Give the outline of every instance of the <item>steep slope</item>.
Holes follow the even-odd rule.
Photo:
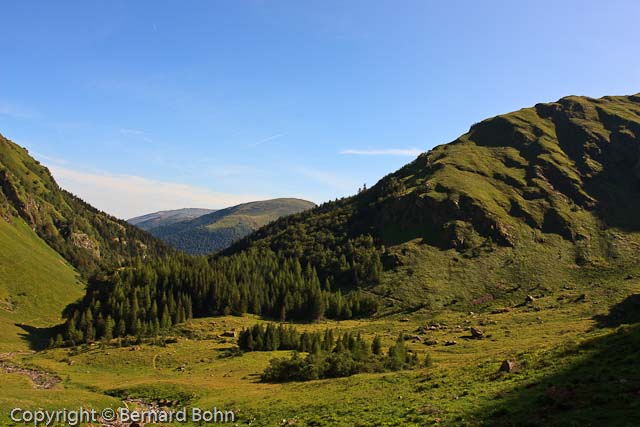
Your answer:
[[[0,220],[0,352],[23,350],[28,349],[30,343],[25,339],[34,328],[46,328],[60,323],[62,308],[81,297],[84,291],[84,285],[81,281],[78,274],[71,265],[52,249],[19,217],[8,221]],[[30,339],[38,336],[34,334]]]
[[[311,263],[322,277],[334,276],[340,286],[349,286],[351,275],[338,274],[343,248],[359,236],[370,235],[382,252],[388,280],[376,292],[390,294],[414,306],[435,294],[451,294],[439,302],[467,300],[487,295],[492,299],[505,292],[489,288],[489,284],[526,282],[522,290],[571,278],[576,266],[610,268],[623,266],[633,260],[640,220],[640,95],[595,99],[573,96],[489,119],[474,125],[468,132],[450,144],[439,146],[394,173],[383,178],[373,187],[353,197],[325,204],[313,210],[279,220],[263,228],[225,251],[224,255],[236,254],[251,247],[266,247]],[[544,274],[536,273],[542,266]]]
[[[257,229],[281,217],[301,212],[310,209],[315,206],[312,202],[290,198],[277,199],[247,203],[220,210],[189,220],[150,229],[149,232],[180,250],[190,254],[208,254],[227,247],[239,239],[246,236]]]
[[[155,228],[171,225],[179,222],[191,220],[213,212],[216,210],[195,208],[185,208],[183,209],[161,211],[148,214],[128,219],[127,222],[143,230],[148,231]]]
[[[132,258],[163,254],[169,248],[158,240],[133,226],[96,209],[58,186],[48,170],[28,154],[27,150],[19,146],[0,135],[0,220],[10,222],[15,217],[20,217],[50,246],[59,253],[83,274],[89,274],[101,266],[113,266]]]
[[[82,303],[67,312],[67,336],[71,343],[106,333],[88,324],[86,312],[116,321],[118,334],[149,332],[195,317],[225,313],[255,313],[274,318],[316,320],[321,318],[344,319],[401,312],[419,312],[428,315],[451,311],[480,312],[521,305],[527,300],[569,289],[590,290],[607,280],[636,276],[640,234],[638,230],[640,136],[640,96],[595,99],[572,97],[492,118],[471,127],[469,132],[448,145],[439,146],[354,197],[343,199],[276,220],[211,258],[208,265],[186,257],[115,272],[93,283]],[[134,317],[129,307],[139,307]],[[157,313],[152,320],[143,313]]]

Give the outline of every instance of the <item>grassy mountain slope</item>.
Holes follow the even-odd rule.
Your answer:
[[[326,204],[312,210],[276,221],[234,245],[223,253],[233,254],[254,246],[264,246],[310,261],[325,277],[336,270],[335,255],[349,240],[364,234],[372,235],[383,254],[387,279],[372,291],[385,296],[395,305],[418,307],[441,306],[463,302],[467,305],[478,298],[492,300],[517,291],[518,295],[576,280],[581,273],[591,268],[620,269],[634,262],[638,244],[640,193],[640,96],[602,98],[568,97],[553,103],[541,104],[480,122],[455,141],[435,148],[358,195]]]
[[[216,210],[195,208],[186,208],[182,209],[162,211],[147,214],[126,220],[131,224],[146,231],[159,227],[171,225],[179,222],[191,220],[204,215],[214,212]]]
[[[377,293],[389,306],[373,318],[301,323],[295,326],[305,331],[341,330],[381,337],[386,350],[402,331],[412,352],[431,357],[433,365],[401,372],[359,374],[345,378],[276,384],[256,380],[273,357],[290,357],[289,351],[232,353],[235,338],[225,337],[232,332],[266,320],[252,315],[194,319],[163,331],[171,339],[161,345],[145,343],[127,349],[114,340],[109,344],[54,349],[15,358],[15,362],[55,373],[65,380],[60,389],[34,392],[28,384],[7,373],[0,409],[6,410],[29,399],[38,407],[59,407],[78,394],[98,408],[119,403],[110,396],[129,397],[155,402],[188,398],[191,406],[233,409],[238,415],[237,425],[267,426],[283,424],[326,426],[381,425],[498,426],[635,425],[639,408],[640,373],[637,365],[640,232],[637,227],[640,100],[639,96],[595,99],[572,97],[483,121],[450,145],[435,148],[361,194],[275,221],[212,258],[213,266],[237,261],[230,270],[253,273],[235,284],[255,291],[261,270],[247,268],[266,260],[248,258],[254,247],[268,247],[306,262],[344,289],[354,288],[350,273],[358,257],[342,256],[371,240],[358,238],[363,235],[372,236],[386,268],[380,281],[363,282],[364,294]],[[155,286],[155,272],[140,267],[134,282],[140,291],[147,282],[156,290],[171,290],[186,271],[178,271],[173,280]],[[139,309],[145,292],[126,294]],[[505,359],[516,362],[512,372],[499,372]],[[217,302],[233,289],[229,288],[211,297]],[[220,281],[220,277],[203,275],[202,282]],[[195,292],[183,301],[195,301],[203,296]],[[482,338],[474,337],[471,327],[482,330]],[[276,274],[264,280],[276,283]]]
[[[10,221],[0,220],[0,352],[28,349],[29,342],[20,336],[28,336],[30,328],[41,328],[53,326],[61,322],[61,309],[82,296],[85,286],[80,280],[78,274],[71,265],[45,243],[22,219],[17,218]]]
[[[216,211],[193,219],[151,229],[149,232],[180,250],[192,254],[205,254],[214,252],[225,248],[259,228],[281,217],[307,210],[315,206],[312,202],[291,198],[281,198],[277,199],[247,203]]]
[[[169,248],[158,240],[124,221],[119,220],[92,207],[77,197],[62,189],[57,185],[47,168],[31,157],[25,149],[8,140],[0,135],[0,220],[9,221],[14,217],[21,217],[50,246],[64,257],[82,273],[87,274],[102,266],[116,265],[133,257],[162,254]]]

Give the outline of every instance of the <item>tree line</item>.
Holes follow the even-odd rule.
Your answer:
[[[64,316],[66,320],[60,341],[73,345],[94,340],[130,336],[156,336],[174,325],[196,317],[219,315],[253,313],[281,321],[291,320],[314,321],[322,318],[347,319],[373,315],[378,309],[378,299],[358,288],[344,290],[335,289],[331,276],[321,280],[315,268],[309,262],[303,267],[298,259],[264,248],[253,248],[235,255],[208,259],[178,254],[162,258],[139,259],[133,265],[94,275],[89,281],[86,294],[83,299],[65,309]],[[360,276],[375,284],[378,280],[382,269],[378,253],[372,245],[367,256],[348,259],[344,262]],[[358,254],[365,252],[360,248]]]

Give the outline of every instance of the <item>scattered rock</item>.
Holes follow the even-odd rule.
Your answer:
[[[428,346],[438,345],[438,341],[434,339],[428,339],[423,342],[423,343]]]
[[[531,295],[527,295],[525,299],[526,304],[527,303],[530,303],[535,302],[536,298]]]
[[[587,297],[586,294],[583,293],[576,297],[575,302],[582,302],[586,301]]]
[[[499,372],[513,372],[517,369],[517,365],[515,361],[510,360],[506,360],[504,361],[503,361],[500,367]]]
[[[634,276],[632,275],[627,275],[624,280],[633,280],[634,278]]]
[[[409,322],[409,319],[407,318],[402,318],[401,317],[400,322]]]
[[[455,345],[458,343],[454,340],[448,340],[444,342],[445,347],[446,346],[450,346]]]
[[[484,337],[484,333],[482,330],[472,327],[470,329],[471,334],[474,339],[480,339]]]
[[[496,314],[507,313],[511,311],[511,309],[507,307],[503,308],[501,308],[495,309],[491,311],[491,314]]]
[[[50,389],[62,381],[59,377],[44,371],[20,367],[8,361],[0,361],[0,370],[1,370],[7,373],[14,373],[27,376],[32,382],[36,389]]]

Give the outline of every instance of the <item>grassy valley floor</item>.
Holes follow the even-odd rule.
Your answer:
[[[164,347],[146,344],[121,348],[96,344],[75,349],[59,349],[11,356],[11,363],[56,375],[62,381],[50,389],[37,389],[28,376],[20,373],[0,373],[3,389],[0,399],[0,425],[11,425],[6,417],[11,407],[75,408],[80,404],[97,408],[121,406],[124,398],[138,398],[147,402],[170,400],[201,408],[216,408],[235,411],[238,425],[267,426],[287,425],[306,426],[421,426],[428,425],[457,426],[503,425],[558,426],[632,426],[640,413],[640,370],[636,353],[640,345],[636,294],[640,294],[640,282],[630,277],[614,278],[604,274],[590,291],[570,286],[536,297],[534,302],[516,304],[502,313],[499,305],[481,313],[445,311],[435,317],[419,311],[409,315],[392,315],[380,319],[296,325],[301,330],[335,329],[362,332],[370,340],[376,334],[383,336],[385,349],[402,330],[412,337],[408,345],[422,356],[430,354],[434,366],[392,373],[361,374],[346,378],[278,384],[261,383],[259,377],[271,358],[285,356],[291,352],[252,352],[236,357],[226,354],[235,344],[235,339],[222,336],[225,331],[242,329],[262,320],[252,316],[197,319],[179,327],[179,340]],[[517,368],[511,373],[497,372],[505,359],[516,362]],[[485,338],[472,339],[469,327],[480,328]]]

